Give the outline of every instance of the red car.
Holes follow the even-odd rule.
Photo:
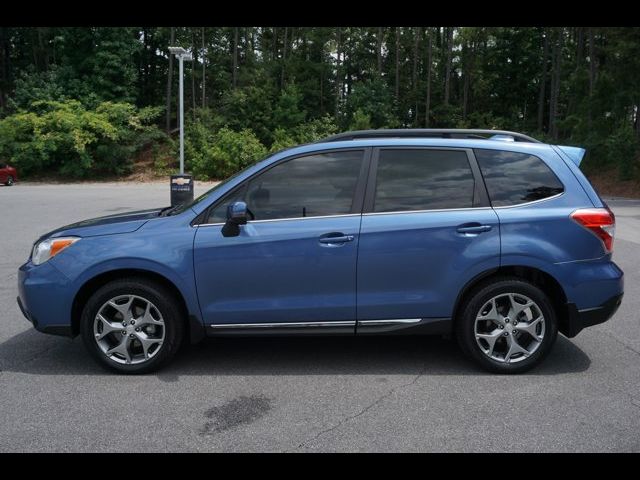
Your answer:
[[[7,164],[0,162],[0,184],[4,184],[8,186],[12,186],[14,182],[18,180],[17,174],[17,170],[13,167],[12,167]]]

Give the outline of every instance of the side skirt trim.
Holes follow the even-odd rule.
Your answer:
[[[414,319],[395,319],[373,320],[359,320],[357,323],[356,332],[358,335],[375,334],[394,334],[409,335],[432,334],[447,334],[451,333],[452,325],[451,319],[447,318],[418,318]]]
[[[260,323],[226,324],[211,324],[207,326],[207,336],[242,336],[265,335],[315,335],[394,334],[450,334],[452,329],[452,323],[450,318],[413,318],[409,319],[383,319],[350,321],[304,322]]]

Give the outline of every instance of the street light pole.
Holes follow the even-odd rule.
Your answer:
[[[171,206],[179,204],[190,203],[193,199],[193,187],[192,176],[184,174],[184,91],[183,60],[191,61],[193,56],[182,47],[169,47],[170,54],[176,55],[179,62],[179,100],[180,156],[180,175],[171,175]]]
[[[191,61],[193,56],[182,47],[169,47],[170,53],[176,55],[179,62],[179,115],[180,137],[180,174],[184,174],[184,89],[183,66],[183,60]]]
[[[184,90],[183,67],[183,56],[178,54],[179,66],[179,100],[180,134],[180,174],[184,174]]]

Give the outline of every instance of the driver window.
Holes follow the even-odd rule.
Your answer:
[[[213,223],[225,223],[227,219],[226,217],[227,207],[231,204],[237,201],[244,201],[245,186],[241,186],[229,194],[228,194],[226,198],[210,211],[209,216],[206,223],[212,224]]]
[[[207,223],[225,223],[227,206],[236,201],[245,201],[257,220],[263,220],[346,214],[351,213],[355,191],[364,156],[364,150],[320,153],[297,158],[281,163],[251,179],[246,188],[241,187],[227,196],[221,203],[212,210]]]
[[[363,151],[348,151],[346,152],[331,152],[300,157],[277,165],[249,181],[246,197],[247,206],[255,216],[255,220],[263,220],[344,214],[351,213],[355,190],[363,160]]]

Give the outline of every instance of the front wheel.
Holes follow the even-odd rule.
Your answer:
[[[91,296],[84,307],[81,319],[81,333],[85,346],[96,360],[111,369],[124,373],[147,373],[158,369],[175,355],[181,343],[183,332],[183,323],[182,314],[175,296],[162,285],[140,278],[129,278],[110,282],[99,289]]]
[[[12,186],[14,184],[14,180],[12,176],[8,176],[5,183],[6,186]]]
[[[472,291],[462,306],[456,326],[456,335],[460,346],[465,354],[486,370],[496,373],[521,373],[530,369],[541,362],[550,350],[557,337],[557,322],[554,309],[547,295],[535,285],[517,278],[502,278],[482,285]]]

